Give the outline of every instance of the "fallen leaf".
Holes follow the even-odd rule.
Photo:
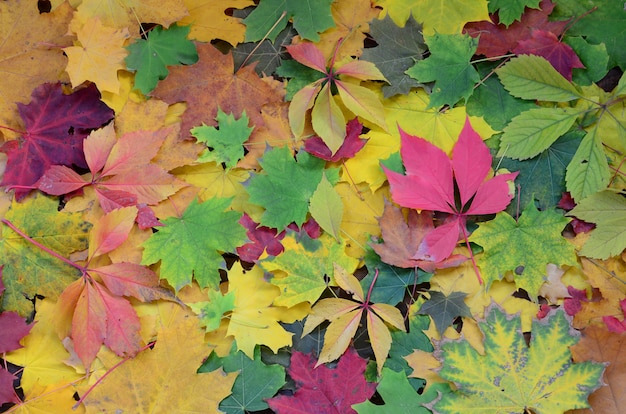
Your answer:
[[[232,0],[216,2],[209,0],[183,0],[189,14],[178,21],[178,25],[190,27],[189,38],[195,40],[207,43],[216,39],[222,39],[234,46],[244,41],[246,28],[240,19],[227,14],[227,11],[231,9],[243,9],[254,4],[253,0]]]

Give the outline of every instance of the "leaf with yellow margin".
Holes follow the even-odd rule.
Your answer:
[[[77,40],[73,46],[62,49],[68,57],[68,64],[66,69],[70,77],[72,85],[76,87],[87,81],[91,81],[95,83],[100,91],[109,91],[117,94],[120,90],[120,83],[117,76],[117,71],[125,68],[124,61],[129,52],[123,47],[125,42],[129,37],[128,29],[115,29],[105,26],[96,18],[91,18],[76,32]]]
[[[194,314],[179,307],[175,308],[166,307],[174,311],[161,314],[156,343],[153,349],[145,349],[132,359],[127,360],[108,375],[105,380],[96,386],[84,401],[88,413],[121,411],[126,412],[135,412],[170,413],[174,406],[178,412],[218,412],[219,402],[229,395],[237,373],[226,374],[220,369],[210,373],[196,374],[197,370],[208,353],[204,340],[204,334]],[[120,389],[126,390],[120,393]],[[83,389],[81,394],[87,390]]]
[[[192,26],[188,38],[204,42],[209,42],[215,39],[220,39],[229,43],[234,46],[244,41],[245,37],[246,26],[241,21],[241,19],[227,15],[224,11],[234,9],[242,9],[254,5],[254,1],[250,0],[229,0],[225,1],[203,0],[182,0],[189,11],[189,15],[178,21],[178,24],[182,26]]]
[[[254,359],[254,347],[258,344],[266,345],[276,353],[280,347],[292,345],[292,333],[286,331],[278,322],[292,323],[308,314],[310,307],[306,304],[288,309],[282,306],[274,306],[275,299],[281,294],[280,289],[264,280],[264,273],[260,267],[256,266],[250,271],[244,271],[239,261],[228,271],[228,292],[235,292],[234,307],[231,313],[227,334],[234,336],[237,343],[237,348],[249,357]]]
[[[411,13],[418,22],[423,23],[424,35],[432,35],[436,32],[442,34],[451,34],[460,33],[464,25],[468,22],[490,20],[487,0],[449,0],[445,1],[437,0],[376,0],[376,4],[383,7],[383,12],[380,16],[381,19],[388,13],[393,20],[398,26],[403,27]]]

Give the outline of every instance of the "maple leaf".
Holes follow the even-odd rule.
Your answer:
[[[247,26],[245,38],[246,42],[258,41],[266,37],[273,41],[276,37],[286,26],[288,21],[292,18],[293,26],[303,39],[319,42],[319,33],[335,25],[330,11],[332,0],[313,1],[309,0],[267,0],[258,5],[243,22]]]
[[[19,104],[25,104],[29,102],[34,87],[49,82],[56,82],[66,66],[67,60],[60,48],[73,44],[71,37],[67,36],[68,26],[73,14],[73,8],[68,4],[61,4],[49,13],[40,13],[36,4],[25,0],[10,0],[0,3],[0,14],[3,20],[0,29],[0,70],[3,74],[3,81],[0,85],[0,125],[17,130],[21,128],[18,119]],[[9,131],[4,130],[5,138],[16,138]],[[31,30],[35,26],[39,30]],[[30,167],[35,167],[37,162]]]
[[[207,43],[216,39],[222,39],[234,46],[244,41],[246,27],[242,24],[241,20],[227,12],[233,9],[243,9],[254,4],[253,0],[232,0],[216,2],[209,0],[183,0],[189,14],[178,21],[178,25],[190,27],[189,38]]]
[[[279,395],[267,400],[269,407],[279,414],[285,414],[295,412],[309,413],[314,412],[322,412],[330,414],[351,414],[356,413],[351,405],[363,402],[371,397],[375,390],[377,384],[366,382],[364,375],[366,365],[366,361],[358,356],[357,352],[351,348],[339,359],[336,367],[332,369],[325,366],[315,366],[315,356],[297,351],[292,352],[288,373],[291,378],[295,381],[297,388],[293,396]]]
[[[199,328],[197,320],[192,313],[180,310],[166,313],[167,319],[158,324],[157,339],[152,349],[147,348],[108,374],[107,379],[93,389],[83,402],[90,412],[107,412],[118,410],[133,412],[139,407],[148,407],[155,412],[170,412],[174,406],[178,411],[195,412],[218,412],[218,403],[229,395],[237,374],[227,373],[220,369],[207,373],[197,373],[197,369],[206,356],[207,348],[204,339],[204,331]],[[208,390],[212,392],[200,392],[192,397],[187,392],[191,390]],[[118,394],[119,386],[127,388],[128,392]]]
[[[626,216],[626,203],[623,197],[607,190],[594,194],[584,199],[572,210],[567,215],[576,217],[585,221],[597,224],[596,227],[591,233],[590,239],[586,242],[580,251],[580,254],[589,257],[604,259],[621,254],[626,247],[626,229],[623,224]]]
[[[486,286],[490,285],[492,281],[501,280],[507,271],[516,271],[515,283],[517,287],[525,289],[531,297],[536,298],[539,290],[545,279],[546,267],[548,263],[572,265],[576,265],[576,258],[573,245],[567,241],[561,236],[561,232],[569,220],[553,210],[539,212],[532,201],[524,210],[521,216],[517,221],[505,212],[498,214],[495,219],[489,222],[479,224],[479,228],[471,235],[471,240],[484,247],[484,252],[480,257],[478,263],[485,276]],[[517,271],[518,266],[522,266],[523,270]]]
[[[236,351],[233,346],[229,355],[222,358],[217,357],[213,352],[198,370],[198,373],[211,372],[221,367],[226,373],[240,373],[235,380],[232,390],[232,394],[223,400],[219,405],[219,409],[229,414],[233,413],[244,414],[248,412],[265,410],[269,407],[265,400],[273,397],[276,393],[285,383],[285,369],[277,364],[267,364],[262,361],[260,347],[256,347],[254,351],[254,357],[250,358],[241,351]]]
[[[245,241],[245,229],[237,222],[241,217],[240,213],[233,211],[225,211],[231,203],[231,198],[219,198],[215,197],[200,203],[195,198],[180,217],[171,217],[163,220],[164,225],[145,242],[142,263],[148,265],[161,262],[160,277],[167,280],[177,292],[184,286],[192,283],[192,275],[201,287],[217,287],[220,279],[218,269],[225,267],[224,259],[219,252],[234,252],[235,248]]]
[[[55,259],[42,250],[34,247],[8,226],[2,226],[2,239],[0,239],[0,262],[3,266],[3,278],[7,288],[2,297],[2,310],[14,310],[24,316],[31,312],[33,304],[29,299],[39,295],[55,300],[65,287],[76,279],[81,274],[65,263]],[[84,250],[88,244],[87,234],[91,225],[82,219],[81,213],[58,212],[58,201],[40,194],[34,194],[19,204],[15,199],[3,220],[10,221],[33,239],[45,246],[66,257],[76,251]],[[23,274],[29,274],[28,278],[24,280]]]
[[[418,267],[428,272],[432,272],[438,268],[455,267],[468,259],[463,255],[453,255],[437,262],[424,259],[417,259],[413,258],[421,243],[428,233],[435,229],[432,218],[432,212],[426,210],[419,213],[414,210],[408,210],[406,222],[401,209],[386,201],[383,215],[379,220],[383,238],[383,243],[369,243],[385,263],[404,268],[411,268]]]
[[[211,149],[205,149],[198,158],[198,162],[207,162],[214,161],[224,164],[226,168],[233,168],[244,155],[244,149],[242,145],[249,137],[253,130],[253,127],[248,127],[249,119],[244,111],[239,119],[235,119],[233,114],[225,114],[219,107],[216,119],[220,129],[204,125],[192,128],[190,132],[198,141],[203,143]]]
[[[346,122],[343,114],[332,95],[332,90],[336,88],[340,99],[349,111],[385,129],[386,125],[383,114],[383,107],[375,93],[369,89],[358,84],[347,82],[348,77],[361,81],[366,80],[387,80],[372,62],[354,60],[335,67],[334,57],[327,69],[325,58],[321,52],[313,43],[300,43],[300,44],[288,46],[287,50],[294,59],[300,63],[323,74],[323,77],[305,86],[294,95],[289,106],[289,121],[293,132],[298,137],[303,135],[305,123],[305,113],[312,108],[311,119],[313,129],[332,151],[336,152],[343,142],[346,135]]]
[[[147,39],[137,39],[127,47],[129,55],[124,59],[128,70],[136,72],[134,86],[146,95],[155,88],[159,80],[165,79],[169,73],[167,66],[182,64],[195,64],[198,60],[195,44],[187,39],[190,30],[189,26],[174,25],[167,29],[157,26],[148,33]]]
[[[538,413],[562,413],[569,409],[588,407],[587,398],[590,393],[601,386],[601,378],[605,365],[591,362],[572,363],[569,347],[578,342],[577,334],[572,332],[568,321],[562,311],[553,312],[541,321],[533,321],[529,346],[527,346],[520,329],[519,316],[509,316],[494,304],[485,311],[485,322],[479,322],[485,345],[485,354],[481,356],[466,340],[442,342],[438,355],[443,364],[439,373],[444,379],[455,382],[458,390],[446,395],[433,406],[440,413],[455,413],[477,410],[481,412],[492,412],[533,410]]]
[[[5,142],[0,148],[8,157],[6,171],[0,185],[29,187],[36,183],[48,168],[53,165],[75,166],[81,168],[87,167],[83,153],[83,140],[91,129],[99,128],[113,117],[112,111],[100,101],[100,95],[94,84],[68,95],[64,95],[61,84],[42,84],[33,91],[31,102],[26,105],[18,104],[18,110],[26,128],[22,136],[16,140]],[[21,200],[28,191],[17,188],[16,197]]]
[[[448,328],[457,317],[462,316],[472,318],[470,310],[464,301],[467,294],[463,292],[452,292],[447,296],[441,292],[435,291],[429,291],[430,298],[423,303],[418,312],[420,314],[425,314],[431,316],[439,333],[443,335],[444,331]]]
[[[492,214],[504,209],[513,197],[509,190],[508,181],[515,179],[517,173],[502,174],[485,181],[491,166],[491,156],[485,144],[466,119],[465,125],[453,150],[452,159],[449,159],[445,152],[422,138],[409,135],[400,129],[402,142],[401,153],[406,169],[406,176],[383,167],[390,183],[392,196],[395,202],[405,207],[446,212],[450,214],[452,218],[429,233],[423,238],[418,249],[412,258],[439,262],[449,257],[457,243],[460,233],[467,239],[466,219],[470,215]],[[459,189],[460,203],[458,206],[455,197],[455,187]]]
[[[253,65],[249,65],[239,69],[233,74],[233,58],[231,54],[224,55],[212,45],[198,43],[196,47],[199,59],[197,63],[189,66],[177,66],[170,68],[170,75],[158,84],[150,95],[172,104],[183,101],[187,103],[187,108],[182,116],[181,129],[185,135],[192,128],[203,123],[210,126],[217,126],[215,119],[220,107],[224,113],[230,113],[239,118],[245,110],[256,129],[265,125],[261,112],[264,105],[283,101],[282,91],[272,87],[270,83],[259,78],[254,71]],[[194,79],[193,85],[189,83],[189,79]]]
[[[64,48],[63,50],[68,57],[68,64],[66,70],[74,87],[81,85],[84,81],[93,81],[101,92],[107,91],[118,94],[120,87],[120,83],[117,76],[117,71],[125,68],[123,62],[128,53],[123,46],[126,40],[130,37],[127,28],[117,30],[103,25],[98,18],[91,18],[76,31],[77,39],[74,46]]]
[[[367,139],[360,138],[363,126],[359,121],[357,117],[347,123],[346,128],[346,137],[341,145],[334,154],[322,139],[318,136],[311,137],[305,140],[305,151],[321,159],[332,162],[337,162],[354,157],[356,153],[360,151],[366,143]]]
[[[305,222],[309,207],[309,200],[317,188],[322,178],[324,163],[323,161],[303,151],[299,152],[295,160],[290,151],[287,147],[278,147],[266,152],[260,163],[264,173],[253,175],[247,186],[247,190],[250,196],[250,202],[264,207],[266,211],[261,218],[261,224],[270,227],[282,230],[292,222],[299,226]]]
[[[285,231],[278,233],[276,229],[260,225],[252,220],[248,214],[244,213],[239,222],[246,229],[246,233],[250,242],[238,247],[236,251],[242,261],[250,262],[254,262],[265,252],[271,256],[277,256],[284,251],[284,247],[280,242],[285,236]]]
[[[376,405],[369,401],[353,405],[353,409],[359,414],[400,413],[430,414],[431,410],[426,407],[435,400],[439,398],[439,393],[445,392],[445,385],[440,384],[430,387],[428,391],[418,394],[410,383],[404,372],[396,372],[388,368],[383,368],[382,374],[382,378],[376,388],[376,390],[385,402],[385,405]]]
[[[18,378],[12,374],[8,371],[0,367],[0,406],[9,403],[17,403],[22,402],[14,390],[13,382]]]
[[[474,85],[480,80],[478,73],[474,67],[470,64],[470,60],[475,53],[478,42],[469,36],[457,34],[447,35],[437,33],[432,36],[427,35],[425,39],[430,51],[430,56],[423,60],[418,61],[405,72],[420,83],[435,82],[430,97],[430,102],[427,108],[447,105],[452,107],[462,98],[466,101],[473,92]]]
[[[530,8],[526,8],[519,21],[515,21],[508,26],[499,22],[499,17],[494,14],[491,15],[491,21],[485,21],[469,23],[465,26],[464,31],[474,37],[479,38],[477,54],[484,55],[487,57],[499,57],[513,50],[517,45],[519,41],[531,38],[531,30],[539,28],[545,31],[551,32],[558,36],[562,34],[569,21],[548,21],[548,17],[556,5],[550,0],[540,0],[539,9]]]
[[[370,342],[377,362],[379,375],[391,346],[391,335],[385,322],[402,331],[405,330],[403,317],[398,309],[390,305],[382,303],[370,304],[372,290],[377,278],[375,276],[366,298],[356,276],[349,274],[339,266],[335,265],[335,272],[334,277],[337,285],[350,294],[355,301],[337,298],[322,299],[316,303],[306,321],[303,331],[303,336],[310,332],[325,320],[331,321],[324,336],[324,345],[318,359],[317,366],[323,363],[332,361],[340,357],[348,347],[358,328],[364,313]]]
[[[33,324],[27,324],[25,319],[15,312],[4,311],[0,313],[0,328],[4,334],[0,338],[0,353],[3,354],[23,347],[20,343],[23,337],[29,333],[33,326]]]
[[[493,0],[489,2],[488,7],[489,13],[494,13],[498,11],[498,20],[507,27],[516,20],[520,20],[526,8],[533,9],[538,9],[539,7],[540,0]]]

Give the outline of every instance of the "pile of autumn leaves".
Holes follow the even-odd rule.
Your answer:
[[[64,412],[75,404],[74,391],[82,398],[77,408],[88,412],[126,410],[149,404],[157,410],[248,412],[271,408],[277,412],[348,412],[461,412],[467,408],[547,412],[587,407],[587,396],[601,385],[604,365],[588,361],[573,363],[569,348],[579,341],[562,309],[551,311],[565,295],[545,282],[547,263],[578,267],[574,245],[560,236],[569,219],[552,210],[538,211],[532,199],[515,218],[504,212],[514,197],[517,171],[493,171],[492,154],[480,135],[494,132],[481,117],[468,117],[459,101],[468,99],[480,77],[468,60],[477,52],[494,58],[470,36],[434,34],[426,38],[432,58],[422,60],[427,45],[420,39],[418,63],[395,74],[363,58],[350,58],[351,38],[324,42],[296,41],[277,52],[280,77],[258,76],[250,65],[234,73],[232,59],[210,44],[186,40],[201,24],[186,21],[154,27],[143,39],[131,39],[127,28],[113,30],[94,17],[85,24],[86,1],[66,23],[78,37],[78,45],[64,47],[73,91],[57,82],[35,86],[28,104],[19,103],[13,123],[27,132],[1,146],[8,158],[2,184],[12,190],[0,206],[2,226],[0,353],[24,370],[19,378],[0,368],[0,403],[15,403],[15,411],[42,406]],[[494,146],[520,161],[544,152],[580,118],[585,117],[589,140],[602,151],[605,109],[622,103],[626,84],[623,76],[612,94],[591,101],[595,89],[574,86],[571,71],[583,65],[577,60],[556,68],[542,56],[517,56],[495,71],[513,99],[573,103],[565,109],[514,103],[519,114]],[[302,39],[314,40],[338,27],[339,10],[364,10],[364,25],[379,13],[367,2],[328,2],[316,4],[317,22],[307,25],[299,6],[291,5],[286,16],[276,15],[275,0],[262,0],[245,21],[252,42],[274,29],[261,22],[291,21]],[[449,142],[436,146],[390,112],[418,106],[433,119],[455,116]],[[594,197],[608,205],[620,205],[622,197],[599,191],[609,184],[589,168],[586,182],[567,181],[577,198]],[[436,74],[453,47],[468,58],[456,84]],[[538,136],[538,144],[528,149],[518,136],[531,116],[557,126]],[[520,55],[564,28],[556,23],[516,46]],[[571,317],[589,302],[585,292],[570,286],[565,309]],[[518,288],[536,302],[541,295],[554,297],[535,318],[536,306],[524,307],[511,293]],[[379,2],[392,16],[373,22],[371,34],[391,25],[400,30],[391,0]],[[530,259],[506,245],[509,237],[525,249],[544,241],[545,252]],[[109,33],[120,46],[109,54],[91,35]],[[102,54],[102,66],[76,65],[86,51]],[[431,343],[451,326],[465,338]],[[584,247],[593,258],[601,242],[599,230]],[[570,214],[596,222],[583,202]],[[44,379],[30,352],[43,357],[50,376]],[[543,0],[541,18],[546,19],[554,4]],[[35,301],[35,325],[24,322]],[[406,16],[406,30],[420,25]],[[529,346],[520,330],[533,332]],[[20,383],[22,396],[14,392],[13,381]],[[606,319],[618,331],[621,320]],[[572,172],[584,168],[572,161]],[[470,318],[484,312],[478,324]]]

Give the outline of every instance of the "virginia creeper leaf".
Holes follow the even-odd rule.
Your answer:
[[[553,210],[539,211],[531,201],[526,207],[517,221],[505,212],[499,213],[494,220],[484,223],[480,223],[478,229],[473,232],[470,239],[484,248],[484,253],[479,256],[478,263],[484,274],[487,287],[495,280],[501,280],[507,271],[514,271],[520,266],[524,267],[522,271],[515,276],[515,283],[517,287],[525,289],[531,297],[536,298],[539,290],[545,279],[546,267],[548,263],[571,265],[576,265],[576,257],[573,245],[566,241],[561,235],[561,231],[570,220]]]
[[[580,219],[590,222],[595,223],[597,227],[593,230],[589,239],[583,246],[579,253],[582,255],[595,258],[606,259],[610,257],[619,255],[626,247],[626,227],[624,226],[626,215],[626,202],[624,202],[624,197],[609,191],[601,191],[590,196],[580,201],[576,207],[568,213],[568,216],[574,216]]]
[[[476,51],[478,41],[470,36],[457,34],[447,35],[437,33],[432,36],[426,36],[426,42],[431,53],[428,58],[416,62],[414,66],[408,69],[406,73],[421,83],[435,82],[430,98],[429,107],[439,107],[445,105],[452,107],[462,98],[465,102],[471,96],[474,86],[480,79],[477,70],[470,64],[470,60]]]
[[[322,178],[323,161],[303,151],[299,152],[295,160],[288,147],[279,147],[266,152],[260,163],[263,169],[264,173],[252,175],[247,189],[252,203],[263,206],[266,210],[261,219],[261,224],[270,227],[282,230],[293,221],[299,226],[304,223],[309,207],[309,200],[317,188]]]
[[[341,241],[340,226],[343,215],[343,204],[341,198],[327,178],[324,173],[320,182],[316,190],[311,196],[309,210],[313,219],[315,219],[322,229],[331,235],[339,242]]]
[[[472,317],[469,307],[465,304],[464,300],[467,294],[463,292],[452,292],[447,296],[441,292],[435,291],[429,291],[430,297],[423,303],[418,312],[420,314],[430,315],[435,323],[438,332],[442,335],[447,328],[452,325],[452,323],[458,316]]]
[[[188,65],[198,62],[198,56],[194,43],[187,39],[191,26],[179,26],[175,24],[166,29],[159,26],[154,27],[148,34],[147,39],[137,39],[127,47],[129,54],[125,60],[127,69],[135,72],[135,88],[139,89],[142,93],[147,95],[155,88],[159,80],[165,79],[169,73],[167,66],[182,64]]]
[[[600,386],[604,365],[592,362],[572,363],[569,347],[577,343],[579,335],[570,328],[569,322],[562,311],[557,311],[540,321],[533,320],[530,345],[526,344],[520,328],[520,316],[508,316],[496,305],[492,305],[486,310],[485,321],[478,323],[484,337],[485,354],[481,355],[465,340],[443,342],[439,354],[443,366],[439,373],[443,378],[454,382],[458,389],[451,394],[447,394],[433,406],[440,413],[478,412],[485,413],[534,411],[539,414],[562,413],[570,409],[588,407],[587,396]]]
[[[203,287],[217,288],[220,280],[218,269],[226,267],[224,261],[219,252],[234,252],[236,247],[242,244],[245,240],[245,231],[238,221],[242,214],[234,211],[225,211],[229,206],[232,199],[222,198],[212,198],[202,203],[195,200],[185,210],[181,217],[173,217],[162,220],[164,225],[144,243],[144,249],[142,264],[153,264],[161,261],[160,276],[165,279],[178,291],[184,286],[192,283],[192,274],[197,282]]]
[[[296,412],[308,413],[313,412],[322,412],[330,414],[351,414],[355,413],[351,406],[369,399],[375,391],[376,384],[366,382],[364,375],[366,363],[353,349],[349,349],[339,360],[337,366],[333,369],[323,365],[315,368],[315,356],[296,351],[292,353],[290,365],[288,369],[289,376],[296,382],[297,389],[292,396],[279,395],[267,401],[270,408],[280,414],[284,414]]]

